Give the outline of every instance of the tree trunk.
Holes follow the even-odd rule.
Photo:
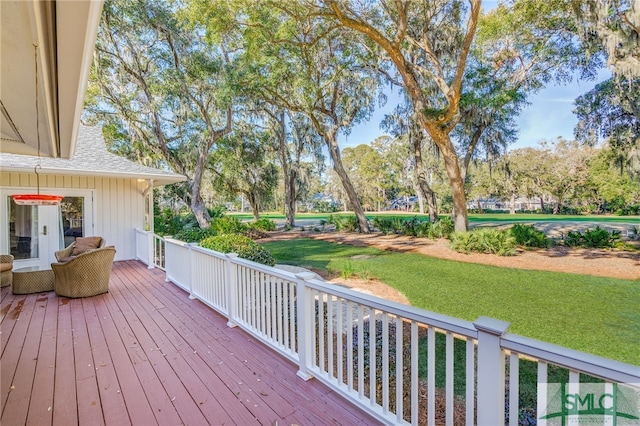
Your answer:
[[[209,227],[210,223],[210,217],[207,209],[202,198],[198,195],[197,199],[192,197],[192,199],[190,207],[198,223],[200,228],[205,228]]]
[[[437,221],[438,219],[438,215],[437,198],[435,193],[429,186],[429,191],[427,195],[427,201],[430,220],[431,224]]]
[[[206,228],[210,226],[210,216],[202,198],[201,193],[201,187],[205,163],[208,157],[207,152],[207,146],[203,143],[201,148],[198,151],[198,157],[196,161],[196,167],[193,179],[191,182],[191,204],[190,202],[191,209],[195,216],[200,228]]]
[[[560,213],[560,209],[562,201],[562,199],[558,197],[556,202],[555,202],[553,210],[553,214],[558,214]]]
[[[289,187],[286,193],[285,202],[286,224],[293,228],[295,225],[296,203],[296,173],[291,170],[289,172]]]
[[[422,148],[419,140],[415,139],[413,143],[413,157],[416,164],[415,170],[418,193],[418,197],[427,202],[427,209],[429,212],[429,221],[432,223],[438,220],[438,206],[435,193],[427,181],[427,173],[422,162]],[[420,213],[424,213],[424,205],[422,203],[420,209]]]
[[[461,170],[461,174],[463,182],[465,181],[467,176],[469,167],[473,154],[482,134],[486,128],[486,126],[479,126],[474,132],[470,139],[469,145],[463,161],[463,166]]]
[[[431,137],[439,148],[442,155],[450,184],[453,201],[453,209],[452,216],[456,232],[466,232],[468,228],[466,197],[463,180],[458,162],[458,158],[450,138],[449,134],[443,132],[438,126],[433,123],[429,123],[428,130]]]
[[[545,206],[544,201],[544,200],[543,196],[540,196],[540,208],[542,213],[544,213]]]
[[[285,188],[284,189],[285,195],[284,208],[286,219],[285,226],[292,228],[295,226],[295,177],[291,171],[289,163],[288,152],[286,141],[286,127],[284,111],[281,111],[278,117],[278,122],[280,126],[279,141],[279,149]]]
[[[432,223],[436,221],[438,216],[436,198],[434,193],[427,182],[426,173],[423,163],[421,141],[419,137],[412,137],[412,145],[415,164],[415,176],[417,183],[417,187],[420,197],[427,202],[427,206],[430,219]],[[420,213],[424,214],[424,207],[422,204]]]
[[[334,134],[325,136],[325,141],[327,144],[333,163],[334,170],[338,175],[351,205],[358,220],[361,232],[366,233],[370,233],[370,230],[367,219],[352,183],[342,164],[340,153]]]
[[[414,189],[418,195],[419,209],[420,214],[424,214],[425,212],[425,197],[423,193],[418,184],[417,177],[414,180]]]
[[[426,177],[423,171],[418,173],[416,177],[418,193],[419,197],[427,203],[427,209],[429,214],[430,222],[434,222],[438,219],[437,205],[437,201],[436,196],[434,192],[430,187],[427,182]],[[424,208],[423,206],[420,213],[424,213]]]
[[[516,199],[515,197],[515,193],[512,193],[510,199],[510,214],[515,214],[515,203]]]
[[[259,203],[258,198],[254,193],[250,192],[249,191],[246,195],[249,203],[252,210],[252,213],[255,221],[257,221],[260,219],[259,208]]]

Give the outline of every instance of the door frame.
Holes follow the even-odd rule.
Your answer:
[[[61,249],[60,245],[59,224],[60,219],[58,206],[41,206],[38,213],[40,250],[38,258],[18,260],[14,260],[14,268],[33,266],[45,267],[56,261],[54,252]],[[84,236],[94,235],[96,222],[95,189],[55,188],[40,188],[40,194],[57,195],[73,197],[84,197],[83,215],[84,219]],[[37,187],[2,187],[0,191],[0,232],[2,236],[0,243],[0,253],[10,253],[9,240],[9,207],[8,196],[20,193],[37,193]],[[47,226],[48,231],[46,237],[42,235],[43,226]]]

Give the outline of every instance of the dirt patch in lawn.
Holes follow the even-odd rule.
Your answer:
[[[522,250],[515,256],[500,256],[489,254],[463,254],[450,249],[446,239],[434,240],[394,235],[346,233],[322,233],[307,231],[305,232],[276,232],[261,241],[294,239],[299,238],[313,238],[327,241],[364,247],[371,246],[390,251],[419,253],[433,257],[458,261],[513,268],[574,273],[640,281],[640,252],[614,249],[582,249],[559,246],[548,249]],[[349,283],[366,288],[373,285],[372,281],[361,283]],[[335,277],[331,277],[332,281],[336,281]],[[373,294],[380,295],[372,290]]]

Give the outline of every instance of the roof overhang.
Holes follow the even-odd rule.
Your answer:
[[[44,157],[56,157],[69,158],[74,150],[102,8],[103,0],[10,1],[4,0],[0,2],[1,81],[0,92],[1,105],[0,138],[0,152],[30,155],[38,155],[37,126],[40,133],[40,155]],[[38,46],[38,109],[39,123],[36,127],[35,45]]]
[[[93,170],[67,169],[52,168],[44,166],[37,171],[42,176],[46,175],[63,176],[98,177],[109,178],[135,179],[141,181],[153,181],[153,187],[159,187],[185,181],[188,179],[185,176],[177,174],[150,173],[124,172]],[[1,172],[12,173],[34,173],[33,167],[16,166],[8,166],[4,165]]]

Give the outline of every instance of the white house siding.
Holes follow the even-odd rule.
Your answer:
[[[40,175],[40,187],[42,192],[58,188],[93,190],[94,196],[93,204],[94,228],[92,234],[104,237],[108,244],[116,247],[116,260],[127,260],[135,258],[135,228],[144,228],[144,214],[145,200],[143,194],[149,181],[135,179],[82,176]],[[35,192],[37,184],[35,173],[16,173],[3,171],[0,175],[0,183],[2,187],[27,187]]]

